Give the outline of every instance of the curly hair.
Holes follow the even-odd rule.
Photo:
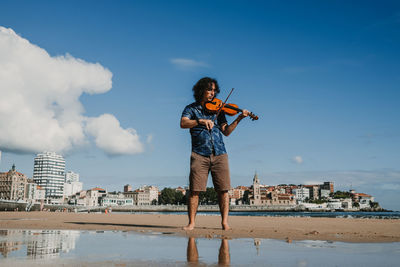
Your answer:
[[[193,87],[193,94],[196,101],[196,102],[200,103],[202,101],[204,94],[204,93],[207,89],[211,88],[213,83],[215,84],[215,96],[217,96],[220,91],[220,89],[217,80],[209,77],[203,77],[205,78],[201,78]]]

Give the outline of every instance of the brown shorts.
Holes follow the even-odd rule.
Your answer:
[[[226,191],[230,190],[230,177],[228,159],[228,155],[224,154],[216,156],[214,155],[208,156],[203,156],[193,152],[191,153],[190,168],[190,175],[189,179],[191,191],[206,191],[207,181],[209,172],[211,171],[214,187],[216,191]]]

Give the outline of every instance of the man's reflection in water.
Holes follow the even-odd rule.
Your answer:
[[[197,263],[198,261],[198,253],[197,246],[195,240],[195,238],[191,237],[190,236],[188,240],[187,251],[187,261],[190,263]]]
[[[189,237],[188,241],[187,252],[187,259],[188,263],[195,264],[197,265],[199,256],[195,238],[193,237]],[[218,264],[221,265],[230,265],[230,261],[229,244],[227,239],[221,239],[221,245],[219,251],[218,260]]]
[[[221,245],[219,250],[218,263],[221,265],[230,265],[230,259],[229,248],[229,244],[227,239],[221,239]]]

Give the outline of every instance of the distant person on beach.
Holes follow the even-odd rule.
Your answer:
[[[229,204],[229,200],[228,191],[231,187],[227,152],[223,140],[222,134],[226,136],[230,135],[241,120],[249,115],[248,110],[244,110],[229,126],[223,111],[218,114],[208,112],[205,108],[205,103],[214,99],[220,92],[218,82],[214,79],[206,77],[199,80],[192,89],[194,94],[195,102],[186,106],[182,113],[180,124],[181,128],[190,129],[192,148],[190,163],[189,187],[190,191],[188,201],[188,212],[189,222],[187,226],[182,229],[187,230],[193,230],[195,226],[195,219],[197,211],[199,198],[199,193],[206,190],[208,176],[210,171],[212,176],[214,187],[218,194],[218,198],[221,216],[221,221],[222,229],[226,230],[230,229],[228,222]]]

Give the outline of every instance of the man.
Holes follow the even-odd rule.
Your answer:
[[[207,181],[209,172],[211,171],[214,187],[218,194],[218,198],[221,216],[221,221],[222,229],[226,230],[230,229],[228,222],[229,202],[228,190],[230,189],[230,178],[228,160],[227,154],[223,140],[222,135],[229,136],[243,118],[248,116],[249,112],[245,109],[229,126],[223,111],[218,115],[207,112],[204,105],[207,101],[212,101],[220,91],[217,80],[208,77],[200,79],[194,86],[193,91],[196,102],[185,107],[181,117],[180,126],[185,129],[189,127],[190,131],[192,144],[192,150],[190,164],[190,174],[189,178],[190,186],[190,191],[188,201],[188,212],[189,222],[187,226],[182,229],[187,230],[193,230],[195,226],[195,219],[198,207],[199,193],[206,190]]]

